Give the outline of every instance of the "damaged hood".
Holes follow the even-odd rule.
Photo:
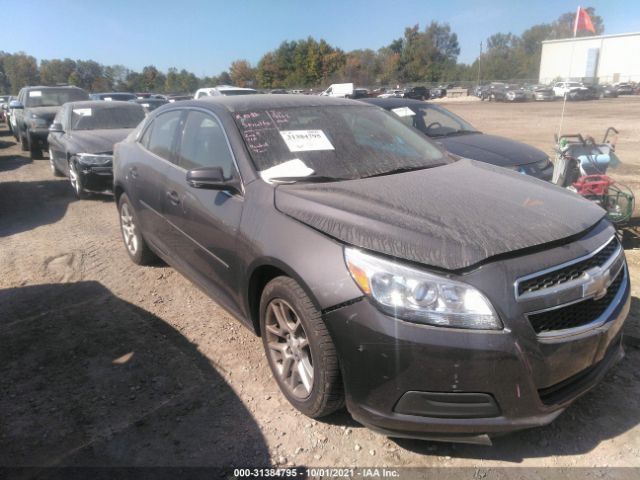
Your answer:
[[[456,155],[504,167],[522,165],[537,162],[546,159],[547,155],[539,149],[530,146],[523,143],[499,136],[476,133],[434,139],[448,151]]]
[[[605,216],[605,210],[571,192],[536,179],[501,168],[470,160],[462,160],[446,166],[406,173],[333,183],[280,185],[275,191],[275,203],[278,210],[317,230],[348,244],[392,256],[447,270],[465,269],[491,257],[568,238],[589,229]]]
[[[124,140],[133,129],[129,128],[125,129],[110,129],[80,130],[72,131],[70,140],[73,147],[73,153],[102,153],[113,152],[114,144]]]

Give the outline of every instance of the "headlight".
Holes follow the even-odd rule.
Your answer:
[[[95,154],[81,153],[76,156],[80,164],[91,166],[103,166],[111,164],[113,156],[109,154]]]
[[[380,309],[391,316],[413,322],[446,327],[491,330],[502,329],[502,324],[490,303],[483,294],[470,285],[368,254],[353,248],[345,248],[345,262],[355,282],[364,293],[373,300]]]
[[[535,165],[539,170],[543,170],[550,166],[551,164],[550,160],[548,157],[544,159],[537,162]]]

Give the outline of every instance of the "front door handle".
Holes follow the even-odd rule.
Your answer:
[[[177,192],[175,191],[167,191],[166,194],[167,199],[174,205],[176,205],[176,206],[180,204],[180,198]]]

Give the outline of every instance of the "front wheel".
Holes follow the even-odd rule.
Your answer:
[[[62,177],[63,175],[59,170],[55,164],[54,162],[53,155],[51,150],[49,150],[49,157],[50,169],[54,177]]]
[[[118,208],[120,220],[120,225],[124,243],[128,254],[131,260],[138,265],[151,265],[157,258],[148,246],[143,237],[140,228],[137,216],[127,195],[123,193],[118,202]]]
[[[21,151],[28,151],[29,149],[29,145],[28,140],[25,135],[23,135],[18,129],[18,139],[20,143],[21,147]]]
[[[69,160],[69,178],[71,186],[75,195],[79,199],[83,199],[87,197],[87,194],[84,189],[83,180],[82,176],[78,170],[77,165],[73,160]]]
[[[294,407],[312,419],[328,415],[344,405],[344,392],[335,347],[319,311],[299,284],[290,277],[280,276],[270,281],[265,287],[261,297],[260,308],[260,324],[264,348],[272,372],[283,394]]]
[[[42,158],[42,150],[38,145],[36,140],[34,140],[31,134],[27,133],[28,137],[28,146],[31,160],[34,160]]]

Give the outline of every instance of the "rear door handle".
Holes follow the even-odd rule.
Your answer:
[[[171,203],[176,206],[180,204],[180,198],[177,192],[175,191],[167,191],[166,193],[166,197],[170,202]]]
[[[136,167],[131,167],[129,170],[129,175],[134,179],[138,177],[138,172]]]

